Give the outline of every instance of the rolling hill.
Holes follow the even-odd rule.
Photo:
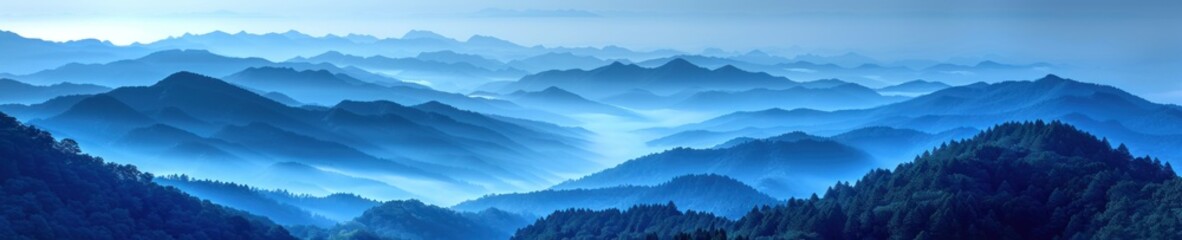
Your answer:
[[[85,146],[93,146],[106,156],[163,173],[182,173],[197,177],[245,183],[259,187],[308,189],[321,194],[323,189],[352,189],[388,199],[404,198],[376,188],[383,184],[370,184],[356,188],[347,181],[296,184],[277,175],[302,171],[279,171],[273,165],[289,162],[305,165],[315,172],[341,179],[360,178],[399,187],[416,194],[443,189],[473,195],[491,191],[510,191],[550,185],[560,179],[557,175],[589,168],[595,165],[582,159],[593,155],[583,149],[585,132],[543,123],[469,112],[436,102],[410,106],[387,102],[344,102],[327,109],[311,109],[290,107],[216,79],[189,73],[177,73],[149,87],[125,87],[82,99],[59,114],[33,122],[54,132],[76,138]],[[458,201],[462,195],[449,195],[448,199],[428,199],[432,201]],[[258,179],[257,174],[267,174],[272,177]]]
[[[463,202],[451,208],[466,211],[476,211],[492,208],[513,212],[520,212],[544,216],[555,211],[575,208],[597,210],[612,208],[621,209],[640,204],[661,204],[671,202],[686,209],[712,213],[717,215],[737,218],[755,207],[778,203],[775,199],[731,178],[718,175],[687,175],[673,178],[667,182],[653,186],[624,186],[588,189],[547,190],[525,193],[501,194],[487,196]]]
[[[561,183],[551,188],[557,190],[587,188],[600,188],[631,185],[638,186],[649,186],[656,185],[678,176],[693,174],[715,174],[733,178],[777,198],[806,195],[824,188],[821,182],[829,182],[835,179],[848,179],[873,166],[873,158],[861,150],[829,140],[802,140],[789,142],[781,141],[754,141],[723,149],[700,149],[678,148],[630,160],[608,169],[579,178]]]

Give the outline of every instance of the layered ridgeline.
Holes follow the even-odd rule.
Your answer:
[[[550,87],[540,91],[518,91],[508,94],[499,94],[488,92],[475,92],[468,95],[476,97],[507,100],[517,104],[556,113],[567,115],[600,114],[633,119],[643,119],[642,116],[632,111],[612,105],[588,99],[574,93],[555,87]]]
[[[119,88],[99,95],[62,98],[22,108],[23,119],[43,118],[32,122],[57,134],[70,137],[110,158],[131,163],[154,172],[169,174],[179,173],[206,179],[217,179],[270,189],[280,189],[323,196],[339,192],[351,192],[382,200],[416,198],[432,202],[452,203],[496,191],[516,191],[548,186],[558,181],[561,174],[584,171],[596,165],[584,160],[592,154],[582,149],[587,131],[538,122],[472,112],[436,102],[408,106],[386,101],[365,102],[345,101],[330,108],[297,108],[282,104],[214,78],[184,72],[173,75],[151,86]]]
[[[265,217],[286,227],[295,236],[305,239],[415,239],[506,239],[517,229],[525,226],[536,219],[535,215],[511,213],[494,208],[485,208],[469,211],[461,211],[429,205],[417,200],[378,202],[350,194],[335,194],[322,197],[294,194],[280,190],[263,190],[245,185],[218,181],[193,179],[183,174],[154,178],[158,184],[175,187],[189,194],[214,203]]]
[[[250,67],[224,77],[227,82],[249,89],[256,89],[280,93],[307,103],[322,105],[332,105],[344,101],[375,101],[379,100],[392,101],[405,104],[418,104],[435,101],[468,109],[496,114],[567,123],[573,120],[552,113],[525,108],[506,101],[483,98],[474,98],[459,94],[442,92],[414,84],[392,84],[356,78],[352,74],[338,73],[327,70],[299,70],[289,67]]]
[[[692,174],[716,174],[736,179],[774,197],[782,199],[794,196],[806,196],[824,188],[835,180],[846,179],[852,180],[875,165],[873,158],[859,149],[829,139],[803,139],[796,141],[756,140],[725,148],[701,149],[677,148],[627,161],[611,168],[576,179],[563,182],[550,188],[555,190],[584,188],[589,189],[631,185],[648,186],[660,184],[680,176]]]
[[[401,37],[383,38],[358,34],[313,36],[294,31],[264,34],[215,32],[177,36],[150,43],[122,46],[92,39],[63,42],[26,38],[11,32],[0,31],[0,52],[10,53],[0,57],[0,72],[23,74],[74,63],[89,64],[129,59],[156,51],[175,49],[204,49],[226,55],[262,57],[274,61],[330,63],[341,66],[376,65],[368,70],[413,80],[432,79],[445,86],[450,81],[485,81],[506,78],[514,79],[522,74],[551,70],[588,69],[607,65],[614,61],[631,63],[630,58],[645,67],[656,67],[677,59],[683,59],[704,67],[718,68],[730,65],[749,71],[763,72],[795,79],[842,79],[872,87],[883,87],[890,84],[881,79],[923,79],[961,84],[1000,79],[1018,79],[1051,71],[1060,71],[1066,68],[1043,63],[1016,65],[990,61],[945,63],[930,61],[885,62],[854,53],[830,56],[806,54],[792,57],[780,56],[757,50],[742,54],[702,52],[699,56],[671,50],[637,51],[614,46],[569,48],[563,47],[523,46],[490,36],[473,36],[467,39],[454,39],[426,31],[414,30]],[[382,64],[353,64],[331,56],[344,56]],[[371,56],[363,58],[349,55]]]
[[[332,35],[317,37],[293,31],[278,33],[255,34],[242,32],[236,33],[229,33],[217,31],[203,34],[188,34],[148,44],[148,47],[165,49],[188,48],[209,49],[213,51],[248,56],[260,56],[272,59],[288,59],[298,56],[309,56],[330,51],[339,51],[344,54],[363,55],[369,56],[374,54],[393,57],[422,57],[422,53],[449,51],[461,54],[480,54],[489,59],[523,59],[547,53],[570,53],[582,56],[596,56],[602,58],[626,58],[647,59],[679,53],[671,50],[635,51],[615,46],[570,48],[561,47],[523,46],[491,36],[475,35],[465,39],[455,39],[425,30],[411,30],[400,37],[380,38],[368,35],[349,34],[344,36]],[[547,69],[566,68],[555,65],[543,67]],[[467,62],[476,66],[488,66],[479,62]],[[436,58],[424,57],[423,59],[439,60]]]
[[[402,239],[421,240],[444,239],[506,239],[517,229],[528,224],[534,219],[494,209],[488,209],[478,212],[458,212],[448,209],[426,204],[416,200],[407,201],[390,201],[369,209],[355,219],[327,229],[300,227],[293,228],[292,233],[304,239]]]
[[[1000,124],[964,141],[952,141],[892,170],[873,170],[854,184],[838,183],[821,197],[789,200],[786,204],[754,210],[739,220],[713,224],[675,220],[684,217],[673,206],[640,207],[621,214],[619,210],[559,212],[517,232],[515,239],[558,238],[581,239],[620,238],[640,238],[653,232],[662,238],[672,238],[676,232],[725,231],[728,237],[791,239],[1102,239],[1174,239],[1182,237],[1177,229],[1182,227],[1182,182],[1169,164],[1150,157],[1133,157],[1123,144],[1115,148],[1108,142],[1062,122],[1037,122]]]
[[[20,239],[293,239],[287,231],[265,219],[196,199],[173,188],[162,187],[152,182],[152,175],[138,171],[134,166],[113,164],[81,153],[76,143],[67,139],[56,141],[50,134],[18,122],[13,118],[0,113],[0,208],[0,237]]]
[[[315,64],[302,62],[274,62],[259,58],[242,58],[222,56],[205,50],[167,50],[151,53],[143,57],[98,64],[68,64],[56,68],[14,77],[25,82],[46,85],[68,82],[84,84],[95,84],[114,87],[150,85],[177,72],[184,71],[218,77],[226,76],[233,83],[264,93],[275,92],[296,98],[303,102],[321,105],[331,105],[344,100],[370,101],[375,100],[389,100],[407,104],[419,104],[431,101],[437,101],[465,108],[502,115],[568,123],[573,121],[550,113],[524,108],[508,102],[466,97],[460,94],[441,92],[422,85],[406,82],[353,67],[340,67],[326,63]]]
[[[23,74],[55,67],[74,62],[90,63],[95,62],[103,62],[138,56],[146,53],[151,50],[132,46],[118,46],[110,42],[93,39],[59,42],[25,37],[13,32],[0,30],[0,52],[6,53],[0,57],[0,73]]]
[[[738,112],[701,122],[668,129],[651,130],[673,134],[680,132],[697,132],[699,137],[708,138],[710,134],[700,134],[703,130],[727,136],[713,138],[721,142],[737,136],[729,133],[742,130],[749,133],[765,131],[776,132],[802,131],[812,133],[837,133],[865,127],[881,126],[935,133],[966,127],[980,129],[1008,121],[1019,121],[1027,119],[1052,119],[1070,123],[1090,132],[1105,136],[1114,141],[1128,143],[1132,152],[1157,156],[1170,161],[1179,161],[1182,157],[1175,147],[1182,144],[1182,128],[1170,123],[1182,122],[1182,107],[1151,102],[1113,87],[1080,82],[1051,75],[1032,81],[1010,81],[990,84],[980,83],[949,88],[902,102],[869,109],[855,110],[825,111],[806,109],[772,109],[748,112]],[[672,142],[666,144],[680,145]]]
[[[548,71],[526,76],[515,82],[491,84],[481,88],[486,91],[508,94],[520,91],[531,92],[545,91],[552,88],[559,88],[593,100],[599,100],[625,107],[641,109],[675,109],[697,111],[717,111],[760,110],[772,107],[793,108],[843,109],[864,108],[905,100],[905,97],[883,96],[874,90],[861,85],[833,80],[799,82],[761,72],[751,72],[729,65],[712,69],[701,67],[683,59],[675,59],[659,66],[650,68],[616,62],[606,66],[588,70],[577,69]]]
[[[133,86],[150,84],[173,73],[180,71],[189,71],[212,76],[225,76],[250,67],[274,66],[287,67],[304,70],[322,69],[336,73],[346,74],[372,82],[407,85],[399,80],[371,73],[355,68],[341,68],[328,64],[288,63],[279,63],[260,58],[242,58],[222,56],[206,50],[164,50],[144,55],[137,58],[100,63],[83,64],[73,63],[20,76],[20,79],[31,83],[48,84],[64,82],[89,83],[115,87],[122,86]]]
[[[672,202],[687,209],[713,213],[717,215],[738,218],[754,207],[778,203],[775,199],[731,178],[718,175],[687,175],[678,177],[656,186],[626,186],[590,189],[546,190],[526,193],[498,194],[463,202],[451,208],[459,210],[476,211],[491,208],[512,212],[520,212],[542,216],[561,210],[574,208],[596,210],[612,208],[621,209],[640,204],[660,204]]]
[[[917,96],[930,93],[951,87],[951,86],[942,82],[934,81],[915,80],[876,89],[879,92],[884,94]]]
[[[16,80],[0,78],[0,103],[9,103],[30,104],[43,102],[56,97],[70,95],[93,94],[109,91],[110,89],[105,87],[89,84],[83,84],[63,83],[41,86],[24,83]]]
[[[503,63],[477,55],[461,54],[451,51],[424,52],[415,57],[397,58],[378,56],[363,57],[344,54],[336,51],[330,51],[322,54],[306,58],[295,58],[287,61],[301,63],[327,63],[340,66],[351,66],[377,73],[383,73],[398,78],[418,82],[433,88],[454,92],[468,90],[490,82],[517,79],[529,73],[507,66]]]
[[[600,58],[614,59],[625,58],[646,59],[679,54],[670,50],[643,52],[611,46],[601,48],[526,47],[489,36],[474,36],[465,40],[457,40],[426,31],[413,30],[401,37],[379,38],[373,36],[352,34],[343,36],[331,35],[316,37],[294,31],[279,33],[252,34],[243,32],[229,33],[218,31],[202,34],[186,34],[153,42],[120,47],[109,42],[92,39],[58,42],[23,37],[12,32],[0,31],[0,52],[10,53],[0,57],[0,72],[23,74],[73,63],[90,64],[133,58],[155,51],[175,49],[202,49],[233,56],[252,56],[275,60],[291,59],[295,61],[307,60],[298,56],[309,56],[329,52],[388,56],[399,59],[408,59],[429,64],[441,64],[460,67],[434,69],[441,66],[428,65],[424,68],[415,68],[413,64],[408,70],[423,70],[430,73],[445,73],[441,70],[469,69],[469,65],[479,71],[522,74],[512,68],[529,69],[535,71],[576,68],[605,65]]]
[[[937,133],[928,133],[912,129],[905,129],[877,126],[857,129],[827,137],[814,135],[799,131],[794,131],[777,135],[771,135],[780,131],[765,129],[745,129],[724,132],[700,131],[688,131],[649,141],[648,145],[661,146],[678,146],[704,147],[722,141],[727,138],[731,139],[711,147],[717,149],[728,148],[752,141],[762,140],[767,141],[783,141],[790,142],[804,140],[830,140],[862,150],[878,161],[879,167],[891,167],[901,161],[909,159],[944,142],[966,138],[976,134],[979,130],[968,128],[959,128]]]
[[[887,63],[854,53],[832,56],[822,56],[807,54],[789,58],[773,55],[756,50],[742,55],[729,56],[682,55],[646,60],[636,64],[645,67],[656,67],[678,59],[683,59],[703,67],[716,68],[727,66],[733,66],[750,71],[766,72],[773,75],[796,79],[840,79],[876,88],[888,89],[892,83],[883,81],[887,79],[926,79],[932,81],[966,84],[982,81],[994,81],[1000,79],[1017,79],[1046,74],[1053,71],[1067,70],[1068,68],[1044,63],[1022,64],[1007,64],[987,60],[973,63],[965,62],[954,63],[930,61],[910,63],[904,62]],[[937,89],[925,87],[928,91],[880,91],[892,95],[901,93],[918,94],[928,93]],[[917,83],[905,84],[919,87]]]
[[[263,190],[245,185],[218,181],[193,179],[184,175],[170,175],[172,176],[157,177],[153,181],[161,185],[175,187],[187,193],[212,202],[266,217],[279,224],[287,226],[302,225],[308,225],[326,228],[335,226],[338,222],[344,222],[359,216],[366,210],[379,204],[379,202],[351,194],[334,194],[322,197],[307,195],[296,195],[286,191],[270,190]]]

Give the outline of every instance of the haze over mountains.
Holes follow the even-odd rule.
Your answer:
[[[773,129],[777,131],[801,131],[833,134],[867,126],[884,126],[917,130],[935,133],[965,127],[979,129],[1001,122],[1028,119],[1054,119],[1078,125],[1083,129],[1109,138],[1114,141],[1140,146],[1131,150],[1135,153],[1158,156],[1176,162],[1180,155],[1164,146],[1176,146],[1178,130],[1173,124],[1153,124],[1182,120],[1182,109],[1175,105],[1156,104],[1112,87],[1080,82],[1051,75],[1032,81],[1010,81],[992,84],[982,83],[949,88],[901,102],[868,109],[828,111],[801,109],[788,110],[774,109],[730,114],[705,121],[656,131],[670,132],[710,130],[721,136],[726,132],[749,129]],[[714,139],[733,138],[737,135],[729,134]]]
[[[556,174],[578,171],[591,165],[583,159],[593,154],[581,149],[580,131],[524,120],[503,121],[491,116],[467,112],[434,101],[412,107],[386,101],[374,102],[345,101],[329,109],[304,109],[286,106],[216,79],[189,73],[177,73],[149,87],[127,87],[78,100],[75,105],[34,124],[79,140],[83,145],[104,153],[127,156],[139,166],[161,173],[183,173],[200,177],[230,180],[268,187],[284,187],[302,171],[287,168],[301,166],[340,179],[361,178],[336,184],[329,181],[303,182],[301,187],[324,193],[340,191],[365,193],[380,199],[405,199],[412,195],[390,195],[391,191],[375,187],[384,185],[390,189],[413,188],[411,182],[433,186],[432,191],[451,188],[458,193],[476,194],[493,189],[525,189],[530,186],[539,187],[559,180]],[[565,159],[560,162],[541,163],[540,159]],[[464,181],[484,182],[492,185],[480,186]],[[237,176],[224,174],[233,169]],[[94,128],[93,123],[104,127]]]
[[[5,196],[3,220],[24,225],[0,225],[0,235],[77,238],[92,230],[113,238],[140,236],[305,239],[478,239],[719,238],[723,236],[847,239],[936,236],[1043,236],[1049,238],[1158,235],[1117,232],[1146,229],[1150,221],[1171,227],[1175,206],[1173,162],[1182,161],[1182,106],[1154,102],[1082,75],[1070,79],[1050,74],[1073,70],[1071,65],[1039,62],[1003,63],[993,59],[886,61],[857,53],[781,55],[770,51],[723,51],[635,50],[612,46],[588,47],[525,46],[486,35],[457,40],[433,32],[416,30],[391,39],[358,34],[313,36],[295,31],[261,34],[216,32],[181,36],[123,47],[100,41],[49,42],[0,31],[0,65],[0,117],[1,142],[0,194]],[[148,223],[166,215],[202,230]],[[36,223],[34,216],[56,211],[69,214],[51,216],[48,224]],[[1156,218],[1121,217],[1125,210]],[[88,196],[62,190],[77,186]],[[965,213],[966,203],[981,212]],[[1074,219],[1111,219],[1100,223]],[[173,207],[152,203],[167,200]]]

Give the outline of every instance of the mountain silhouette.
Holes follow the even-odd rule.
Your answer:
[[[222,56],[206,50],[164,50],[151,53],[140,58],[101,63],[85,64],[71,63],[59,67],[21,76],[20,79],[39,84],[51,84],[64,82],[85,83],[116,87],[149,85],[174,73],[184,71],[213,76],[225,76],[252,67],[287,67],[302,70],[326,70],[335,73],[346,73],[369,82],[380,83],[406,84],[398,80],[357,69],[341,68],[328,64],[290,63],[289,62],[279,63],[260,58],[239,58]]]
[[[526,58],[510,61],[506,64],[511,67],[535,73],[550,70],[582,69],[587,70],[610,64],[611,61],[604,60],[590,56],[582,56],[573,54],[569,52],[552,52]]]
[[[282,203],[268,197],[247,186],[238,184],[209,181],[192,180],[184,176],[166,176],[159,178],[155,178],[153,182],[166,186],[174,187],[187,193],[212,202],[263,216],[282,225],[308,225],[322,227],[331,227],[335,222],[320,216],[314,215],[297,207]]]
[[[109,91],[110,89],[106,87],[90,84],[83,84],[63,83],[45,86],[37,86],[24,83],[16,80],[0,78],[0,102],[5,103],[30,104],[43,102],[56,97],[72,95],[94,94]]]
[[[349,194],[335,194],[322,197],[318,197],[307,195],[295,195],[285,191],[276,191],[264,190],[245,185],[228,182],[194,179],[184,175],[171,175],[156,178],[152,181],[162,185],[175,187],[187,193],[212,202],[264,216],[285,226],[306,225],[328,228],[361,215],[364,210],[378,205],[378,202]]]
[[[753,141],[728,148],[716,149],[697,149],[679,148],[630,160],[608,169],[556,185],[552,189],[600,188],[627,185],[655,185],[677,176],[692,174],[718,174],[736,179],[774,197],[784,198],[792,196],[800,196],[816,190],[817,186],[810,186],[810,182],[820,178],[829,180],[847,178],[868,169],[873,159],[863,151],[837,142],[826,140],[802,140],[793,142],[771,141]]]
[[[326,177],[372,181],[381,176],[398,176],[433,183],[432,191],[455,191],[456,195],[428,200],[433,201],[456,201],[464,194],[478,195],[485,191],[510,191],[547,186],[561,180],[557,175],[583,171],[596,166],[584,159],[595,155],[585,150],[587,131],[537,122],[466,111],[438,102],[430,102],[411,107],[389,102],[368,102],[346,101],[330,108],[298,108],[285,105],[220,80],[182,71],[147,87],[125,87],[82,99],[65,110],[35,124],[77,139],[85,146],[99,146],[103,155],[135,156],[129,161],[149,169],[185,169],[182,173],[204,178],[243,179],[238,182],[271,187],[289,187],[282,184],[284,174],[311,173],[332,169]],[[290,187],[316,192],[326,189],[356,189],[375,196],[398,197],[372,183],[364,187],[341,186],[357,181],[342,180],[321,182]],[[428,190],[420,185],[404,186],[400,183],[376,180],[418,194]],[[283,161],[306,165],[310,171],[270,167]],[[243,175],[224,174],[231,169],[240,174],[272,174],[266,178],[247,178]],[[295,72],[335,77],[327,72]]]
[[[675,132],[708,129],[714,131],[731,131],[748,128],[774,128],[791,127],[787,131],[797,130],[809,132],[823,130],[843,129],[850,130],[867,126],[883,126],[912,129],[928,132],[941,132],[964,127],[979,129],[1003,122],[1036,119],[1057,119],[1072,123],[1080,117],[1096,121],[1117,123],[1121,128],[1100,127],[1096,125],[1087,125],[1085,130],[1099,134],[1115,136],[1110,140],[1127,143],[1131,145],[1158,146],[1148,139],[1161,139],[1150,135],[1166,136],[1179,134],[1181,130],[1169,124],[1147,124],[1154,122],[1172,122],[1182,117],[1182,112],[1177,107],[1153,103],[1113,87],[1080,82],[1051,75],[1032,81],[1009,81],[991,84],[981,83],[949,88],[901,102],[868,109],[831,111],[773,109],[749,112],[738,112],[702,122],[669,129]],[[1154,147],[1134,149],[1139,152],[1157,155],[1169,160],[1179,159],[1177,153]]]
[[[746,238],[897,239],[926,238],[951,239],[979,237],[997,239],[1045,239],[1071,236],[1077,238],[1176,238],[1179,232],[1154,230],[1177,227],[1179,223],[1171,213],[1177,211],[1178,205],[1161,204],[1180,200],[1178,187],[1182,182],[1170,166],[1150,157],[1133,157],[1123,143],[1114,149],[1111,143],[1063,123],[1037,121],[996,125],[968,140],[950,142],[917,157],[914,162],[899,165],[893,170],[872,170],[855,183],[839,182],[822,195],[789,200],[784,204],[754,209],[738,221],[713,222],[707,226],[697,221],[686,221],[681,213],[670,213],[668,208],[659,211],[645,207],[635,207],[622,214],[618,210],[558,212],[518,231],[513,239],[528,239],[540,236],[584,236],[598,233],[621,237],[646,235],[651,238],[667,238],[687,234]],[[636,227],[620,228],[621,223]],[[618,231],[602,231],[605,229],[627,229]]]
[[[335,228],[327,230],[327,234],[338,234],[350,232],[383,238],[396,239],[500,239],[508,237],[513,229],[499,229],[494,226],[502,225],[494,222],[484,222],[482,217],[471,214],[467,215],[444,208],[425,204],[415,200],[407,201],[390,201],[365,211],[362,215],[351,221],[352,224],[339,225]],[[525,222],[519,218],[515,221]]]
[[[776,203],[776,200],[734,179],[718,175],[688,175],[677,177],[656,186],[625,186],[589,189],[547,190],[534,192],[492,195],[464,202],[451,208],[460,210],[473,211],[491,208],[514,212],[523,212],[538,215],[545,215],[555,211],[574,208],[598,210],[610,208],[624,208],[641,204],[655,204],[671,202],[690,210],[709,212],[722,216],[737,217],[747,213],[754,207]]]
[[[522,105],[542,109],[551,112],[566,114],[581,114],[590,113],[605,114],[633,118],[641,118],[641,116],[633,112],[617,107],[589,100],[571,92],[555,87],[550,87],[537,92],[517,91],[500,97]]]
[[[880,92],[886,94],[892,93],[911,94],[925,94],[951,87],[951,86],[941,82],[918,80],[914,80],[877,89]]]
[[[773,108],[783,108],[787,109],[802,108],[825,110],[850,109],[868,108],[900,101],[907,99],[903,97],[883,96],[871,89],[855,84],[848,83],[826,88],[819,88],[795,87],[779,90],[772,90],[764,88],[733,92],[721,91],[705,91],[696,93],[670,106],[670,108],[677,109],[705,111],[749,111]]]
[[[459,53],[452,51],[436,51],[434,52],[424,52],[419,54],[414,58],[426,61],[431,61],[451,64],[464,63],[481,68],[492,70],[507,68],[506,64],[499,61],[487,58],[479,55]]]
[[[386,72],[400,79],[412,79],[436,89],[455,91],[472,89],[480,85],[491,81],[518,78],[526,74],[524,71],[503,66],[486,66],[490,65],[504,65],[476,55],[462,54],[451,51],[426,52],[412,58],[393,58],[380,55],[365,57],[346,54],[335,51],[329,51],[309,58],[289,60],[290,62],[311,63],[329,63],[341,66],[351,66],[361,68],[373,72]]]
[[[0,156],[4,156],[0,166],[0,180],[7,185],[0,195],[0,205],[10,212],[0,216],[6,238],[70,238],[74,239],[93,238],[126,239],[141,237],[162,239],[201,238],[240,239],[294,239],[287,231],[265,219],[194,198],[173,188],[167,188],[151,183],[152,175],[137,170],[135,166],[110,163],[83,153],[75,142],[67,139],[55,140],[50,134],[33,127],[21,124],[11,117],[0,113]]]
[[[92,39],[87,39],[59,42],[25,37],[13,32],[0,30],[0,51],[5,53],[0,59],[0,72],[18,74],[26,74],[42,70],[61,66],[70,63],[92,63],[113,61],[143,55],[151,50],[136,46],[117,46],[111,42]]]
[[[762,73],[746,72],[732,68],[706,69],[693,64],[683,59],[676,59],[656,68],[648,68],[616,62],[606,66],[590,70],[554,70],[527,76],[516,82],[503,87],[499,91],[505,93],[521,90],[528,91],[537,91],[552,87],[557,87],[593,99],[602,98],[623,93],[637,88],[659,94],[670,94],[692,89],[721,90],[744,90],[756,88],[769,88],[776,89],[794,87],[797,83],[787,79]]]

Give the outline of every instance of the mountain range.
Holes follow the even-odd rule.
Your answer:
[[[503,95],[493,94],[476,94],[488,97],[507,100],[523,106],[529,106],[550,112],[562,114],[602,114],[632,118],[643,118],[635,112],[618,107],[590,100],[571,92],[555,87],[551,87],[538,91],[516,91],[512,93]]]
[[[1005,79],[1022,79],[1044,75],[1056,70],[1063,71],[1071,68],[1042,63],[1028,64],[1006,64],[987,60],[967,65],[937,62],[924,64],[920,67],[914,67],[909,64],[884,64],[879,61],[855,54],[838,61],[827,57],[803,55],[790,59],[782,57],[759,57],[755,58],[742,56],[725,57],[694,55],[684,55],[670,56],[638,62],[639,66],[652,67],[659,66],[678,59],[685,60],[704,67],[713,68],[732,66],[748,71],[764,72],[774,75],[799,80],[839,79],[874,88],[881,88],[903,83],[902,79],[926,79],[932,81],[960,84],[967,84],[984,81],[995,81]],[[843,58],[841,55],[834,58]],[[832,62],[845,62],[836,64]]]
[[[295,239],[283,228],[264,218],[199,200],[174,188],[168,188],[152,183],[153,176],[139,171],[135,166],[110,163],[83,153],[75,141],[67,139],[57,140],[51,135],[34,127],[19,123],[13,118],[0,113],[0,157],[0,182],[4,183],[0,196],[0,205],[6,210],[0,216],[0,232],[6,237],[44,239],[88,239],[95,238],[118,239],[146,238],[159,239]]]
[[[345,101],[328,109],[311,109],[290,107],[214,78],[183,72],[168,77],[152,86],[119,88],[106,93],[82,98],[41,120],[33,120],[34,124],[75,139],[111,159],[119,159],[158,173],[183,173],[191,176],[245,183],[260,187],[313,189],[312,193],[343,191],[361,193],[380,199],[404,199],[412,195],[396,194],[402,188],[413,194],[439,190],[456,191],[449,199],[430,199],[434,201],[456,201],[464,195],[545,186],[558,181],[558,174],[582,171],[595,165],[584,160],[594,154],[581,149],[587,132],[533,121],[487,115],[462,110],[437,102],[406,106],[387,101],[367,102]],[[308,172],[339,180],[327,181],[291,177]],[[28,107],[49,113],[54,102]]]
[[[1177,153],[1164,146],[1179,143],[1176,137],[1182,130],[1171,124],[1156,124],[1182,120],[1182,107],[1153,103],[1113,87],[1080,82],[1051,75],[1032,81],[1010,81],[990,84],[980,83],[948,88],[901,102],[867,109],[828,111],[805,109],[784,110],[778,109],[733,113],[705,121],[667,129],[649,129],[658,132],[683,132],[707,130],[715,132],[725,132],[746,129],[776,129],[780,132],[799,131],[814,133],[838,133],[864,127],[883,126],[918,130],[926,132],[941,132],[964,127],[980,129],[1002,122],[1032,119],[1055,119],[1078,125],[1085,130],[1109,137],[1114,142],[1128,143],[1136,153],[1155,155],[1171,161],[1181,159]],[[725,138],[736,137],[728,134]]]
[[[139,47],[125,47],[117,46],[109,42],[91,39],[61,42],[55,42],[41,39],[25,37],[13,32],[0,30],[0,51],[7,53],[0,57],[0,72],[15,74],[25,74],[56,67],[70,63],[95,63],[112,61],[144,55],[152,50]]]
[[[524,71],[505,66],[501,63],[475,55],[463,55],[453,52],[432,52],[424,53],[412,58],[392,58],[379,55],[367,57],[348,55],[334,51],[324,53],[307,58],[294,58],[286,61],[292,63],[305,63],[318,64],[327,63],[339,66],[347,66],[360,68],[371,72],[382,73],[402,79],[407,79],[433,88],[455,92],[472,89],[488,82],[520,78],[528,73]],[[475,64],[484,65],[498,64],[501,66],[478,66]]]
[[[874,159],[864,151],[850,146],[826,139],[808,139],[797,141],[753,141],[726,148],[706,149],[678,148],[626,161],[616,166],[580,178],[565,181],[550,188],[555,190],[574,189],[588,189],[621,186],[651,186],[666,182],[678,176],[693,174],[716,174],[736,179],[776,198],[783,198],[806,195],[823,188],[824,184],[837,179],[849,179],[874,165]]]
[[[659,204],[672,202],[687,209],[711,213],[722,216],[738,217],[759,206],[775,204],[775,199],[734,179],[719,175],[687,175],[673,178],[667,182],[653,186],[623,186],[587,189],[546,190],[526,193],[500,194],[487,196],[463,202],[451,208],[460,210],[473,211],[494,208],[506,211],[527,213],[533,215],[546,215],[556,211],[574,208],[597,210],[612,208],[620,209],[642,204]]]
[[[65,82],[86,83],[115,87],[147,85],[176,72],[187,71],[213,76],[225,76],[247,68],[268,66],[293,68],[303,70],[326,70],[335,73],[343,73],[369,82],[385,84],[407,85],[399,80],[371,73],[355,68],[341,68],[328,64],[288,63],[278,63],[260,58],[240,58],[223,56],[206,50],[182,50],[156,51],[138,58],[91,64],[72,63],[53,68],[19,76],[24,81],[40,84],[49,84]]]
[[[56,97],[71,95],[77,95],[94,94],[109,91],[111,88],[89,84],[84,84],[62,83],[44,86],[32,85],[15,80],[0,78],[0,103],[17,104],[30,104],[43,102]]]
[[[736,221],[711,219],[712,215],[680,212],[675,205],[639,206],[623,211],[616,209],[597,211],[583,210],[559,211],[517,232],[513,239],[562,238],[598,238],[796,239],[807,238],[830,239],[951,239],[974,238],[1000,239],[1111,238],[1166,239],[1181,237],[1177,231],[1160,231],[1179,227],[1178,204],[1182,181],[1170,166],[1150,157],[1133,157],[1123,144],[1113,148],[1111,143],[1063,123],[1038,121],[997,125],[967,140],[950,142],[892,170],[872,170],[855,183],[839,182],[822,195],[790,200],[783,204],[755,209]]]
[[[495,209],[489,209],[477,212],[458,212],[436,206],[429,205],[410,199],[409,201],[390,201],[369,209],[360,216],[346,223],[327,229],[309,229],[295,234],[305,239],[413,239],[417,240],[438,239],[506,239],[519,227],[526,225],[532,219]]]
[[[950,85],[941,82],[918,80],[914,80],[877,89],[877,91],[883,94],[893,94],[915,96],[926,94],[951,87]]]
[[[517,81],[501,87],[494,91],[505,93],[521,90],[528,91],[537,91],[552,87],[558,87],[594,99],[620,94],[632,89],[640,89],[659,94],[672,94],[688,90],[702,89],[713,90],[745,90],[757,88],[784,89],[798,84],[788,79],[761,73],[746,72],[733,67],[724,67],[716,69],[703,68],[681,59],[677,59],[655,68],[648,68],[616,62],[610,65],[590,70],[557,70],[544,72],[524,77]]]

